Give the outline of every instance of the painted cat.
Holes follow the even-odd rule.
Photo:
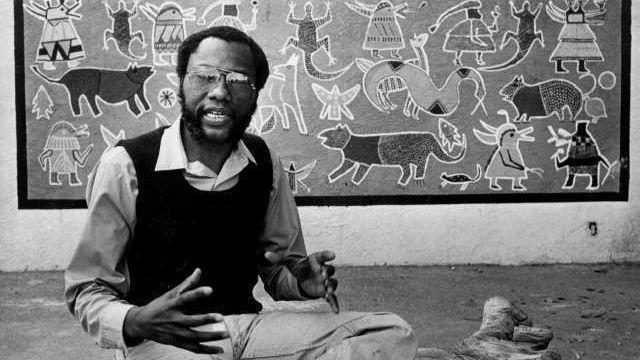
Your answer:
[[[436,136],[429,132],[411,132],[361,135],[352,133],[347,125],[337,125],[336,127],[327,129],[318,134],[318,138],[323,140],[322,145],[330,149],[340,150],[342,154],[342,164],[328,175],[331,184],[355,167],[356,169],[351,181],[358,186],[365,178],[372,166],[397,167],[401,169],[401,175],[398,181],[399,185],[406,186],[412,177],[417,181],[424,180],[429,159],[432,155],[441,162],[454,163],[462,159],[466,149],[466,139],[463,134],[461,149],[457,155],[448,154],[438,141]]]
[[[149,66],[142,66],[130,65],[126,70],[117,70],[94,68],[74,68],[69,70],[59,79],[52,79],[41,73],[36,66],[30,67],[34,72],[48,82],[64,85],[67,90],[72,111],[74,116],[81,116],[80,98],[84,95],[95,118],[103,114],[96,101],[98,97],[108,103],[115,104],[127,101],[129,111],[136,117],[140,116],[142,112],[136,103],[135,98],[137,97],[147,112],[151,108],[145,96],[144,84],[154,72],[153,68]]]

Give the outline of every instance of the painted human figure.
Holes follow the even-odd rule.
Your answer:
[[[230,26],[245,32],[255,31],[257,24],[257,15],[259,11],[257,0],[252,0],[251,4],[252,6],[252,17],[250,23],[243,23],[239,17],[239,6],[242,0],[217,0],[205,8],[205,9],[198,21],[198,25],[205,25],[206,21],[205,19],[208,13],[215,8],[222,7],[222,14],[211,22],[208,26]]]
[[[73,1],[73,4],[69,5],[66,0],[58,0],[57,5],[49,1],[45,1],[46,7],[37,3],[34,0],[30,0],[29,5],[24,4],[24,8],[28,13],[44,22],[41,39],[37,51],[36,62],[43,63],[45,70],[56,70],[55,62],[66,62],[68,67],[74,67],[80,64],[80,60],[85,59],[85,53],[84,48],[77,32],[73,24],[72,19],[82,19],[81,15],[74,12],[81,6],[81,0]]]
[[[468,0],[450,8],[438,17],[436,24],[429,28],[430,33],[435,33],[446,19],[456,14],[463,13],[464,17],[463,20],[458,22],[452,29],[447,32],[446,39],[443,46],[444,51],[455,53],[454,65],[462,66],[462,55],[467,52],[471,52],[476,54],[476,63],[480,65],[484,65],[483,55],[486,53],[494,53],[496,50],[496,45],[493,39],[493,35],[498,31],[497,20],[500,14],[498,5],[492,12],[493,21],[490,26],[486,24],[480,11],[482,4],[479,0]]]
[[[79,143],[78,138],[83,137],[88,137],[87,124],[76,128],[70,123],[66,121],[60,121],[52,126],[43,151],[39,155],[38,160],[41,167],[45,172],[48,167],[49,177],[49,185],[62,186],[61,175],[68,175],[69,186],[78,186],[83,184],[78,177],[78,167],[85,167],[88,156],[92,152],[94,145],[90,144],[82,151]]]
[[[490,189],[497,191],[503,189],[498,183],[498,179],[509,179],[513,182],[511,189],[515,191],[523,191],[527,188],[522,184],[522,180],[528,179],[528,173],[531,172],[541,177],[542,169],[534,168],[529,168],[525,163],[519,145],[520,141],[527,141],[531,142],[535,140],[532,136],[528,135],[534,130],[531,126],[520,130],[512,123],[508,121],[508,114],[504,109],[497,112],[507,117],[507,121],[497,128],[480,121],[482,126],[489,132],[480,131],[474,128],[473,131],[476,136],[483,144],[496,146],[484,170],[484,177],[490,181]]]
[[[393,6],[389,1],[384,0],[375,5],[368,5],[357,1],[353,4],[345,2],[345,6],[370,19],[367,28],[363,45],[363,49],[370,50],[373,58],[379,58],[381,51],[389,51],[392,57],[396,58],[400,58],[398,51],[405,47],[404,37],[400,26],[397,19],[405,17],[400,13],[408,7],[407,2]]]
[[[147,18],[154,21],[153,32],[153,64],[159,66],[167,66],[176,64],[177,51],[180,45],[186,36],[185,21],[194,21],[196,8],[192,7],[184,10],[179,4],[172,2],[165,2],[159,7],[149,3],[143,4],[140,8]],[[165,57],[169,57],[170,62],[165,61]]]
[[[601,16],[606,13],[606,2],[599,5],[598,10],[589,11],[585,11],[584,6],[585,0],[572,0],[569,4],[568,0],[564,0],[568,7],[564,10],[550,2],[546,6],[547,13],[551,19],[564,24],[558,36],[558,43],[549,59],[550,62],[554,62],[556,66],[555,71],[558,73],[567,73],[568,71],[563,66],[563,61],[574,61],[578,63],[578,72],[589,72],[585,64],[589,61],[596,61],[600,62],[604,61],[603,55],[596,41],[596,36],[589,25],[602,25],[603,21],[594,18]]]

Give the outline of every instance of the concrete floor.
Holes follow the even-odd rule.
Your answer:
[[[605,264],[600,265],[525,266],[513,267],[478,266],[434,267],[362,267],[340,268],[337,275],[340,280],[339,297],[343,310],[392,311],[402,316],[412,325],[419,339],[420,346],[449,349],[476,330],[480,324],[484,300],[494,295],[499,295],[509,298],[527,312],[536,325],[551,327],[556,336],[551,345],[559,350],[563,359],[575,359],[640,360],[640,264]],[[26,273],[0,273],[0,359],[12,360],[33,359],[96,360],[112,358],[112,353],[95,346],[74,321],[64,305],[62,298],[63,281],[61,272],[30,272]],[[286,304],[292,308],[325,307],[323,302]],[[269,308],[282,305],[269,301],[263,290],[256,290],[257,296]]]

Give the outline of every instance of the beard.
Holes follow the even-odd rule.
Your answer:
[[[184,106],[182,106],[182,110],[181,118],[191,138],[197,141],[207,141],[205,133],[202,127],[202,118],[206,115],[202,109],[197,109],[195,113]],[[230,144],[236,144],[242,137],[245,131],[251,122],[252,116],[258,105],[254,102],[251,110],[244,116],[240,117],[234,114],[233,117],[233,123],[229,134],[223,142]]]

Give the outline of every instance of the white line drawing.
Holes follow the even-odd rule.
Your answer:
[[[129,11],[124,0],[120,0],[118,10],[114,11],[105,0],[104,3],[109,17],[113,20],[111,29],[104,30],[103,41],[103,50],[108,51],[108,40],[113,40],[116,44],[120,54],[132,60],[144,60],[147,56],[146,52],[140,56],[134,54],[130,49],[133,40],[138,40],[141,44],[143,49],[146,49],[147,45],[142,31],[131,32],[131,19],[137,17],[138,4],[139,0],[135,0],[132,9]]]
[[[334,121],[342,121],[342,113],[351,120],[355,118],[347,106],[355,99],[360,89],[360,85],[357,85],[349,89],[343,93],[339,90],[338,86],[334,84],[330,92],[324,88],[320,84],[312,83],[312,88],[319,101],[322,102],[323,106],[319,117],[322,119],[326,119]]]
[[[591,122],[596,123],[602,118],[607,118],[606,107],[602,99],[596,97],[592,98],[588,97],[585,100],[584,108],[584,112],[591,118]]]
[[[158,112],[155,113],[156,116],[154,120],[155,120],[155,127],[156,129],[161,127],[170,126],[171,124],[167,118],[162,114]]]
[[[510,179],[512,184],[511,190],[516,191],[525,191],[526,187],[522,184],[522,180],[528,179],[528,172],[538,175],[541,179],[543,170],[539,168],[530,168],[525,163],[519,145],[520,141],[527,141],[532,142],[536,139],[528,134],[534,130],[532,126],[520,130],[510,121],[506,110],[501,109],[497,111],[499,115],[504,115],[506,122],[496,128],[480,120],[481,125],[489,132],[484,132],[473,128],[473,131],[478,140],[487,145],[496,146],[484,170],[484,177],[490,181],[490,189],[496,191],[502,190],[502,187],[498,184],[498,180],[503,179]]]
[[[206,24],[206,17],[209,12],[215,8],[220,7],[222,8],[222,14],[213,20],[209,25],[209,27],[216,26],[230,26],[245,32],[250,32],[255,30],[257,26],[257,15],[259,11],[258,2],[257,0],[253,0],[251,3],[252,7],[252,17],[250,23],[247,24],[242,22],[239,18],[239,11],[238,7],[242,1],[239,0],[218,0],[207,6],[197,23],[198,25],[202,26]]]
[[[36,113],[36,119],[45,118],[49,120],[54,111],[53,106],[54,104],[44,85],[40,85],[32,101],[32,113]]]
[[[166,109],[171,108],[175,106],[177,102],[177,96],[174,90],[170,88],[164,88],[159,91],[157,98],[158,103],[164,108]]]
[[[88,126],[87,124],[82,125],[77,128],[67,121],[58,121],[50,129],[43,151],[38,155],[38,161],[43,171],[49,171],[49,185],[54,186],[62,186],[61,175],[67,175],[69,185],[74,187],[83,185],[78,176],[78,167],[85,167],[88,156],[94,148],[94,144],[90,144],[82,151],[80,151],[81,147],[78,138],[85,137],[89,137]]]
[[[510,31],[506,31],[504,35],[500,47],[501,51],[510,40],[514,40],[518,46],[518,52],[509,60],[502,64],[489,67],[479,68],[483,71],[495,71],[508,69],[516,65],[526,57],[537,40],[544,49],[545,46],[543,32],[537,30],[536,22],[537,18],[540,13],[543,4],[539,3],[535,11],[531,13],[529,1],[525,1],[521,10],[516,9],[514,3],[510,0],[509,2],[511,9],[511,15],[518,20],[517,33]]]
[[[406,18],[402,13],[408,6],[406,2],[394,6],[391,2],[386,0],[380,1],[375,5],[368,5],[356,0],[352,3],[344,2],[346,6],[357,13],[368,18],[369,20],[362,49],[370,51],[372,58],[380,58],[380,51],[388,51],[391,57],[398,59],[400,58],[398,51],[405,48],[405,44],[403,34],[397,18]]]
[[[557,132],[550,126],[547,127],[552,136],[546,141],[549,143],[554,142],[559,149],[552,157],[555,162],[556,171],[562,168],[567,168],[567,174],[565,182],[561,189],[573,189],[575,185],[575,177],[590,177],[590,182],[586,189],[591,191],[599,189],[602,184],[606,181],[611,171],[611,168],[617,164],[617,160],[610,164],[608,160],[602,155],[595,139],[588,129],[589,121],[575,121],[575,130],[572,134],[560,127]],[[599,180],[599,164],[603,164],[606,170],[601,183]],[[560,157],[566,150],[567,154],[561,161]]]
[[[124,140],[126,138],[124,130],[122,128],[117,134],[113,134],[109,129],[102,125],[100,125],[100,130],[102,137],[104,141],[107,146],[103,153],[116,146],[116,145],[120,140]]]
[[[29,5],[23,4],[25,10],[30,14],[36,18],[43,21],[43,27],[42,34],[36,57],[36,62],[43,64],[45,70],[56,70],[55,62],[66,62],[68,67],[74,67],[79,65],[81,60],[85,58],[85,53],[83,45],[73,24],[72,19],[82,19],[82,15],[75,13],[81,6],[81,0],[75,0],[72,5],[67,5],[65,0],[59,0],[57,5],[52,4],[51,0],[46,0],[42,5],[33,0],[29,0]]]
[[[563,66],[563,61],[573,61],[578,63],[577,67],[579,72],[585,73],[589,71],[586,66],[587,61],[593,61],[604,62],[604,57],[596,41],[596,36],[589,25],[603,25],[605,21],[598,19],[606,14],[606,1],[602,1],[597,4],[598,10],[585,11],[584,6],[585,0],[565,0],[566,9],[562,9],[549,0],[545,7],[547,13],[552,20],[564,24],[558,36],[558,44],[549,58],[549,62],[555,62],[556,66],[555,73],[567,73],[568,71]]]
[[[480,11],[482,7],[482,2],[478,0],[468,0],[450,8],[440,15],[435,24],[429,28],[431,34],[436,33],[444,22],[450,17],[460,14],[464,14],[464,18],[457,23],[452,29],[447,32],[442,51],[455,53],[454,64],[458,66],[462,66],[462,55],[465,53],[475,53],[475,60],[478,65],[485,65],[483,58],[484,53],[494,53],[496,50],[496,46],[492,36],[498,31],[497,19],[501,16],[500,7],[496,5],[494,9],[491,13],[493,20],[492,25],[487,25],[482,18],[483,17]]]
[[[155,71],[151,66],[138,66],[134,63],[129,65],[126,69],[121,70],[98,68],[74,68],[67,70],[61,78],[57,79],[50,78],[45,75],[34,65],[30,68],[34,73],[50,83],[58,84],[66,88],[69,102],[74,117],[82,116],[82,109],[80,105],[80,99],[84,97],[90,108],[94,118],[101,116],[102,112],[97,102],[98,98],[106,103],[113,104],[127,103],[129,112],[137,118],[151,109],[145,95],[145,84]],[[144,111],[140,110],[135,98],[142,104]]]
[[[283,168],[288,177],[289,185],[291,189],[293,194],[298,194],[298,186],[303,187],[308,193],[312,191],[311,190],[308,185],[303,182],[311,173],[314,169],[318,161],[314,159],[312,162],[302,167],[303,168],[296,169],[295,164],[292,160],[288,168]]]
[[[177,51],[181,43],[186,37],[186,21],[194,21],[196,9],[192,7],[184,9],[177,3],[168,1],[158,7],[148,2],[140,6],[140,9],[147,18],[154,22],[153,31],[153,64],[157,66],[167,66],[176,65],[177,55]],[[165,61],[165,57],[169,57],[169,62]]]
[[[177,87],[179,87],[180,83],[177,73],[173,72],[168,72],[166,75],[167,80],[174,86]]]
[[[290,115],[292,115],[297,125],[299,133],[303,135],[308,135],[308,130],[304,118],[298,93],[298,75],[297,67],[299,60],[299,55],[293,53],[286,62],[275,66],[258,98],[258,107],[252,119],[252,127],[254,132],[258,134],[266,134],[275,128],[275,123],[279,120],[284,130],[289,130],[290,126]]]
[[[483,102],[486,93],[484,81],[481,75],[477,70],[470,68],[460,68],[452,72],[440,87],[435,85],[428,71],[410,63],[390,60],[384,60],[374,63],[368,60],[359,58],[355,60],[359,69],[365,73],[363,77],[363,92],[372,105],[382,112],[388,113],[397,107],[389,98],[390,94],[401,91],[407,90],[407,94],[403,109],[403,114],[418,119],[420,111],[435,115],[445,116],[452,113],[457,109],[460,102],[459,86],[463,81],[472,81],[476,87],[474,96],[477,101],[472,114],[480,107],[486,112]]]
[[[397,185],[406,186],[412,178],[421,186],[424,182],[429,160],[432,157],[443,163],[455,163],[463,159],[466,149],[466,139],[463,135],[462,145],[458,154],[454,155],[447,153],[437,139],[435,135],[429,132],[404,132],[371,134],[363,135],[352,133],[347,125],[338,124],[337,126],[323,130],[316,136],[321,140],[324,147],[342,152],[342,163],[328,175],[328,179],[331,184],[356,167],[350,182],[358,186],[374,166],[399,168],[401,172]]]
[[[560,121],[565,121],[564,108],[568,109],[570,114],[570,120],[573,122],[583,107],[583,103],[595,89],[597,85],[594,74],[588,73],[579,77],[581,79],[587,76],[591,77],[594,83],[592,88],[588,91],[584,93],[576,84],[568,80],[557,78],[533,84],[528,84],[523,80],[523,76],[516,75],[512,81],[501,89],[499,93],[501,95],[516,108],[518,113],[515,122],[528,121],[531,119],[543,118],[555,114]]]
[[[476,163],[476,173],[472,178],[470,175],[463,173],[459,173],[447,174],[446,172],[442,172],[440,176],[441,181],[440,187],[443,188],[448,184],[455,185],[461,185],[459,189],[461,191],[465,191],[469,184],[477,182],[481,178],[482,172],[481,165]]]
[[[462,135],[460,135],[458,128],[446,120],[439,117],[439,133],[441,142],[445,148],[446,146],[447,151],[451,152],[454,146],[462,146]]]
[[[613,72],[609,71],[606,71],[601,73],[598,77],[598,83],[601,88],[605,90],[610,90],[614,88],[617,82],[617,80],[616,76]]]
[[[335,72],[324,72],[319,70],[312,60],[312,55],[322,48],[329,58],[329,65],[335,64],[336,60],[331,54],[330,47],[330,39],[328,35],[317,41],[318,29],[331,21],[330,1],[325,2],[326,10],[326,15],[322,18],[313,18],[313,5],[309,2],[305,3],[305,16],[302,18],[294,18],[294,13],[295,3],[290,1],[287,22],[297,26],[297,38],[289,36],[282,48],[280,49],[280,53],[285,55],[288,48],[292,46],[301,50],[304,55],[304,64],[306,73],[313,78],[320,80],[330,80],[338,77],[345,73],[352,65],[351,63],[342,69]]]

